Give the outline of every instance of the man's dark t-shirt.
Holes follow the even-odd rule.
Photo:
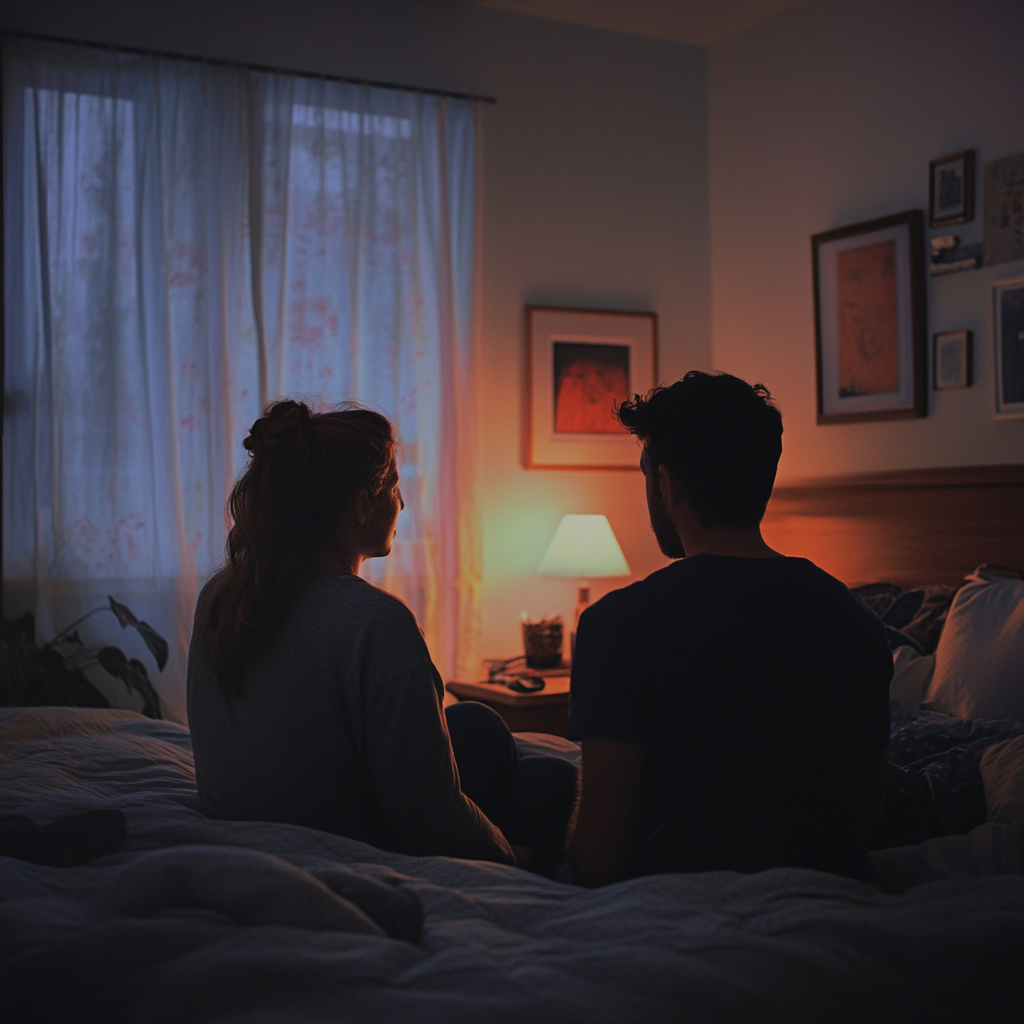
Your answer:
[[[680,560],[629,587],[608,594],[580,616],[572,671],[569,737],[575,739],[597,738],[641,745],[644,749],[642,832],[637,857],[637,873],[728,869],[752,871],[783,865],[812,867],[856,877],[867,877],[870,869],[864,837],[871,799],[871,753],[888,746],[891,656],[880,621],[844,585],[805,559],[700,555]]]

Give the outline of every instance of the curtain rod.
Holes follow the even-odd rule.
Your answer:
[[[223,59],[181,54],[160,50],[127,46],[109,43],[12,30],[3,30],[2,35],[39,41],[114,51],[137,55],[192,62],[223,67],[230,67],[265,73],[283,73],[305,78],[359,85],[494,104],[496,97],[401,84],[351,77],[290,69]]]

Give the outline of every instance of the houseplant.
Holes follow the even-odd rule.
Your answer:
[[[57,704],[85,707],[109,707],[109,702],[86,678],[84,670],[98,665],[125,685],[129,692],[138,694],[143,700],[142,714],[152,718],[162,718],[160,699],[148,676],[146,666],[137,659],[127,657],[119,648],[109,645],[89,646],[80,637],[78,627],[90,617],[108,611],[114,614],[122,628],[132,627],[139,633],[156,662],[158,670],[163,670],[168,658],[168,644],[148,623],[138,620],[128,607],[108,597],[109,604],[92,609],[46,643],[36,644],[34,617],[27,612],[15,621],[3,620],[0,624],[0,706],[52,705]]]

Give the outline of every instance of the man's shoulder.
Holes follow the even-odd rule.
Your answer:
[[[860,597],[844,583],[808,559],[802,558],[792,558],[786,560],[793,564],[793,582],[814,600],[831,601],[837,606],[857,616],[864,616],[869,620],[873,621],[877,618]]]
[[[631,609],[638,609],[650,602],[658,600],[660,593],[666,585],[673,586],[673,575],[682,561],[671,564],[627,586],[610,591],[588,607],[584,613],[591,621],[611,616],[618,616]]]
[[[812,589],[830,593],[850,600],[856,603],[858,599],[852,594],[844,583],[810,560],[802,557],[786,557],[777,561],[785,564],[785,571],[795,584]]]
[[[773,597],[785,602],[799,594],[799,602],[818,607],[844,608],[854,613],[867,611],[866,606],[840,581],[807,559],[798,557],[756,558],[737,558],[713,555],[701,555],[678,560],[625,587],[610,592],[590,606],[586,613],[592,621],[634,613],[643,614],[645,608],[664,606],[665,602],[698,602],[704,608],[717,602],[762,604]]]

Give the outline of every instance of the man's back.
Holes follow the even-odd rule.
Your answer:
[[[581,617],[573,669],[569,736],[636,744],[643,748],[642,826],[635,868],[640,873],[729,869],[751,871],[779,865],[801,865],[862,877],[869,869],[864,838],[870,798],[872,757],[888,743],[888,684],[893,668],[881,624],[843,585],[804,559],[730,557],[706,553],[679,561],[628,588],[606,596]]]

